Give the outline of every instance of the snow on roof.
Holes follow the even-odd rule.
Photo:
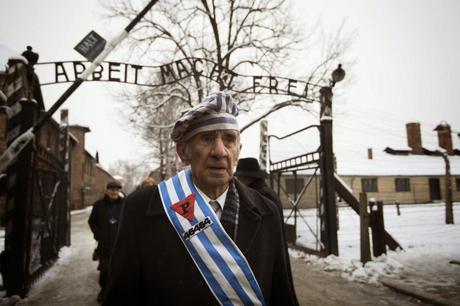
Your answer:
[[[0,43],[0,74],[2,74],[6,73],[8,60],[10,59],[14,59],[19,60],[27,64],[28,63],[27,59],[17,52]]]
[[[439,156],[414,155],[410,154],[406,156],[389,154],[381,151],[373,150],[373,159],[368,159],[364,154],[361,156],[343,156],[337,155],[337,173],[341,175],[380,176],[398,176],[435,175],[445,175],[445,163],[443,158]],[[454,155],[449,157],[451,172],[452,175],[460,175],[460,156]]]

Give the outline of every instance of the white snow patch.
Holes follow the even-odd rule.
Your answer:
[[[289,251],[290,255],[313,265],[317,268],[329,272],[336,272],[346,279],[355,282],[379,284],[379,277],[384,276],[403,280],[410,276],[414,286],[426,289],[435,286],[455,286],[460,272],[460,267],[449,263],[452,259],[460,261],[460,203],[454,203],[454,220],[457,224],[445,224],[445,203],[437,203],[433,204],[401,205],[401,216],[397,215],[395,207],[391,205],[384,206],[385,229],[394,239],[400,243],[404,250],[399,249],[395,251],[388,250],[386,255],[375,257],[364,265],[360,261],[359,216],[348,207],[339,208],[339,219],[340,223],[338,235],[339,247],[339,257],[331,255],[324,258],[291,249]],[[311,248],[315,248],[316,242],[311,232],[306,227],[298,226],[297,231],[298,237],[297,244]],[[302,210],[302,215],[313,229],[317,212],[313,210]]]
[[[73,252],[72,247],[62,247],[59,252],[59,258],[58,263],[62,263],[66,262],[70,259],[73,254]]]
[[[92,210],[92,206],[89,206],[82,209],[78,210],[73,210],[71,211],[71,215],[74,215],[84,213],[88,211],[91,211]]]

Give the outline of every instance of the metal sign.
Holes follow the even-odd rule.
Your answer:
[[[80,41],[74,49],[79,53],[84,56],[87,60],[92,62],[103,50],[106,44],[106,40],[94,31],[92,31],[84,37],[82,41]]]
[[[200,58],[184,58],[166,64],[155,66],[134,64],[118,62],[101,62],[88,77],[86,81],[106,81],[152,87],[159,87],[177,82],[189,77],[196,76],[206,78],[224,84],[225,88],[241,93],[265,94],[274,95],[285,95],[303,99],[312,102],[320,98],[317,96],[320,86],[303,80],[267,75],[248,75],[234,72],[208,59]],[[51,84],[72,82],[79,78],[90,63],[83,61],[63,61],[61,62],[51,62],[39,63],[35,66],[37,72],[40,76],[41,86],[51,85]]]

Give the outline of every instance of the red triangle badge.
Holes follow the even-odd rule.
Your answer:
[[[172,205],[171,208],[177,213],[183,217],[190,221],[193,221],[194,215],[195,194],[193,193],[188,196],[182,200]]]

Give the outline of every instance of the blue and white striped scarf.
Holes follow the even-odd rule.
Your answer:
[[[159,183],[159,189],[164,209],[169,219],[188,251],[211,291],[221,305],[265,305],[263,294],[247,261],[232,239],[228,235],[211,207],[203,199],[193,184],[191,171],[187,169],[166,181]],[[234,212],[234,207],[230,207],[232,211],[225,212],[225,207],[230,202],[226,201],[222,215],[225,219],[229,218],[229,223],[238,213],[238,209]],[[228,192],[238,195],[236,189]]]

